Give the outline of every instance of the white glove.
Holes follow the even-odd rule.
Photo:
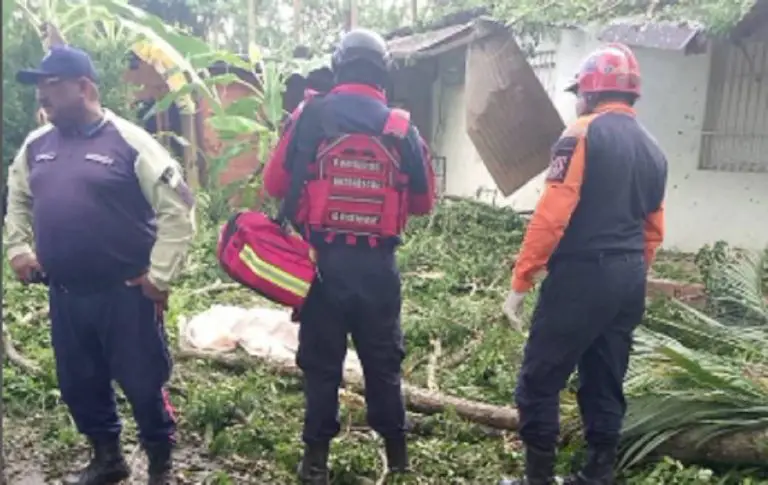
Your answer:
[[[523,301],[525,297],[526,293],[519,293],[514,291],[510,291],[502,307],[503,312],[509,320],[510,324],[514,330],[519,332],[522,331],[523,323],[520,315]]]

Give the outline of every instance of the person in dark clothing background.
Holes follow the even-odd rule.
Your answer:
[[[332,70],[327,67],[320,67],[322,68],[315,69],[309,72],[307,76],[307,88],[313,90],[318,93],[328,93],[334,86],[334,75]]]
[[[324,67],[310,71],[306,78],[298,74],[291,75],[286,83],[286,92],[284,96],[284,109],[287,112],[281,121],[281,134],[285,132],[290,123],[294,122],[306,102],[317,94],[326,94],[333,88],[334,82],[333,72],[327,67]]]
[[[91,461],[81,473],[64,481],[69,484],[98,485],[119,483],[131,473],[120,449],[121,425],[111,381],[117,380],[130,404],[139,429],[139,439],[149,458],[148,485],[172,484],[171,455],[175,439],[175,417],[164,386],[170,376],[171,363],[163,325],[163,315],[171,284],[180,271],[194,235],[194,197],[183,180],[181,168],[152,136],[139,127],[101,107],[95,70],[87,53],[69,46],[54,46],[45,56],[38,69],[19,71],[17,81],[37,86],[37,96],[49,123],[29,134],[8,171],[8,208],[5,221],[7,257],[16,276],[25,283],[48,281],[52,345],[60,391],[79,431],[88,437],[94,451]]]
[[[631,350],[632,334],[645,312],[646,275],[664,235],[663,203],[667,176],[667,160],[656,142],[637,120],[633,106],[640,95],[640,70],[634,55],[624,44],[610,44],[589,55],[569,89],[577,95],[577,120],[568,127],[554,146],[544,192],[536,208],[515,265],[511,291],[503,307],[504,313],[519,327],[519,310],[525,293],[533,286],[535,277],[546,268],[547,274],[541,286],[515,394],[520,420],[519,432],[526,450],[525,476],[521,480],[501,480],[500,485],[542,485],[555,483],[554,470],[559,429],[559,396],[573,370],[578,368],[579,382],[577,397],[588,447],[587,461],[582,470],[564,481],[571,485],[609,485],[614,483],[614,466],[626,406],[622,388]]]
[[[360,29],[344,34],[331,62],[336,84],[328,94],[312,97],[296,114],[296,121],[288,126],[265,170],[265,190],[274,197],[286,198],[293,177],[306,177],[302,197],[294,220],[317,249],[318,277],[299,316],[300,325],[297,361],[304,374],[306,407],[303,434],[305,448],[299,474],[303,483],[320,485],[330,483],[327,464],[330,441],[339,433],[338,396],[347,344],[347,336],[350,332],[364,370],[369,423],[384,439],[389,473],[408,472],[405,409],[401,389],[401,364],[404,356],[403,337],[400,324],[401,283],[394,253],[408,215],[427,215],[434,206],[434,177],[425,144],[405,111],[388,108],[382,87],[387,80],[390,61],[384,40],[375,33]]]

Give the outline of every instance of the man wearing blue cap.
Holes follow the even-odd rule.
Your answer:
[[[19,71],[17,81],[37,87],[37,97],[49,123],[30,133],[9,169],[6,249],[13,270],[23,283],[47,282],[49,290],[52,341],[60,390],[80,432],[87,436],[93,448],[93,458],[81,474],[64,483],[87,485],[116,484],[130,474],[120,449],[121,423],[117,413],[112,383],[116,379],[130,402],[139,430],[139,437],[149,459],[149,485],[170,484],[175,421],[164,387],[172,369],[162,319],[171,282],[179,273],[194,234],[193,211],[194,199],[183,179],[181,168],[149,133],[101,106],[94,67],[86,52],[67,46],[55,46],[46,54],[38,69]]]

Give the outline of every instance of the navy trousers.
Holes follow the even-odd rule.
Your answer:
[[[121,431],[121,422],[118,416],[112,380],[119,384],[131,405],[139,430],[139,438],[144,443],[173,442],[175,429],[174,414],[164,387],[170,375],[171,363],[161,314],[157,309],[155,303],[145,297],[139,288],[126,286],[120,283],[89,288],[68,288],[52,283],[49,292],[52,340],[61,395],[81,433],[95,440],[107,440],[117,438]]]
[[[541,287],[515,393],[520,417],[520,435],[526,445],[548,450],[556,446],[559,434],[559,395],[573,371],[578,368],[579,385],[577,397],[588,444],[596,448],[609,448],[618,445],[626,405],[623,390],[623,381],[627,370],[632,343],[632,333],[642,319],[645,309],[646,267],[642,254],[622,254],[618,255],[597,255],[593,258],[568,259],[553,263]]]
[[[303,440],[308,444],[328,442],[339,433],[340,427],[338,416],[338,395],[347,348],[347,339],[350,334],[364,370],[367,417],[370,426],[385,439],[398,439],[403,437],[406,429],[405,410],[401,387],[401,364],[405,354],[400,324],[401,294],[400,276],[397,268],[393,249],[350,246],[340,244],[319,248],[318,259],[320,279],[316,281],[299,316],[300,324],[297,363],[303,372],[306,405]]]

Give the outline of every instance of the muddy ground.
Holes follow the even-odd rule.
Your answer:
[[[10,425],[6,424],[5,446],[6,460],[5,478],[8,485],[61,485],[67,475],[84,467],[89,459],[89,451],[83,442],[66,451],[55,453],[41,449],[39,432],[26,426]],[[192,443],[178,448],[174,454],[176,478],[180,485],[203,484],[259,484],[264,483],[255,477],[260,467],[259,463],[233,457],[231,463],[224,463],[207,457],[207,452],[203,451]],[[132,476],[121,485],[145,485],[147,463],[145,455],[136,443],[126,443],[124,447],[125,456],[132,470]]]

